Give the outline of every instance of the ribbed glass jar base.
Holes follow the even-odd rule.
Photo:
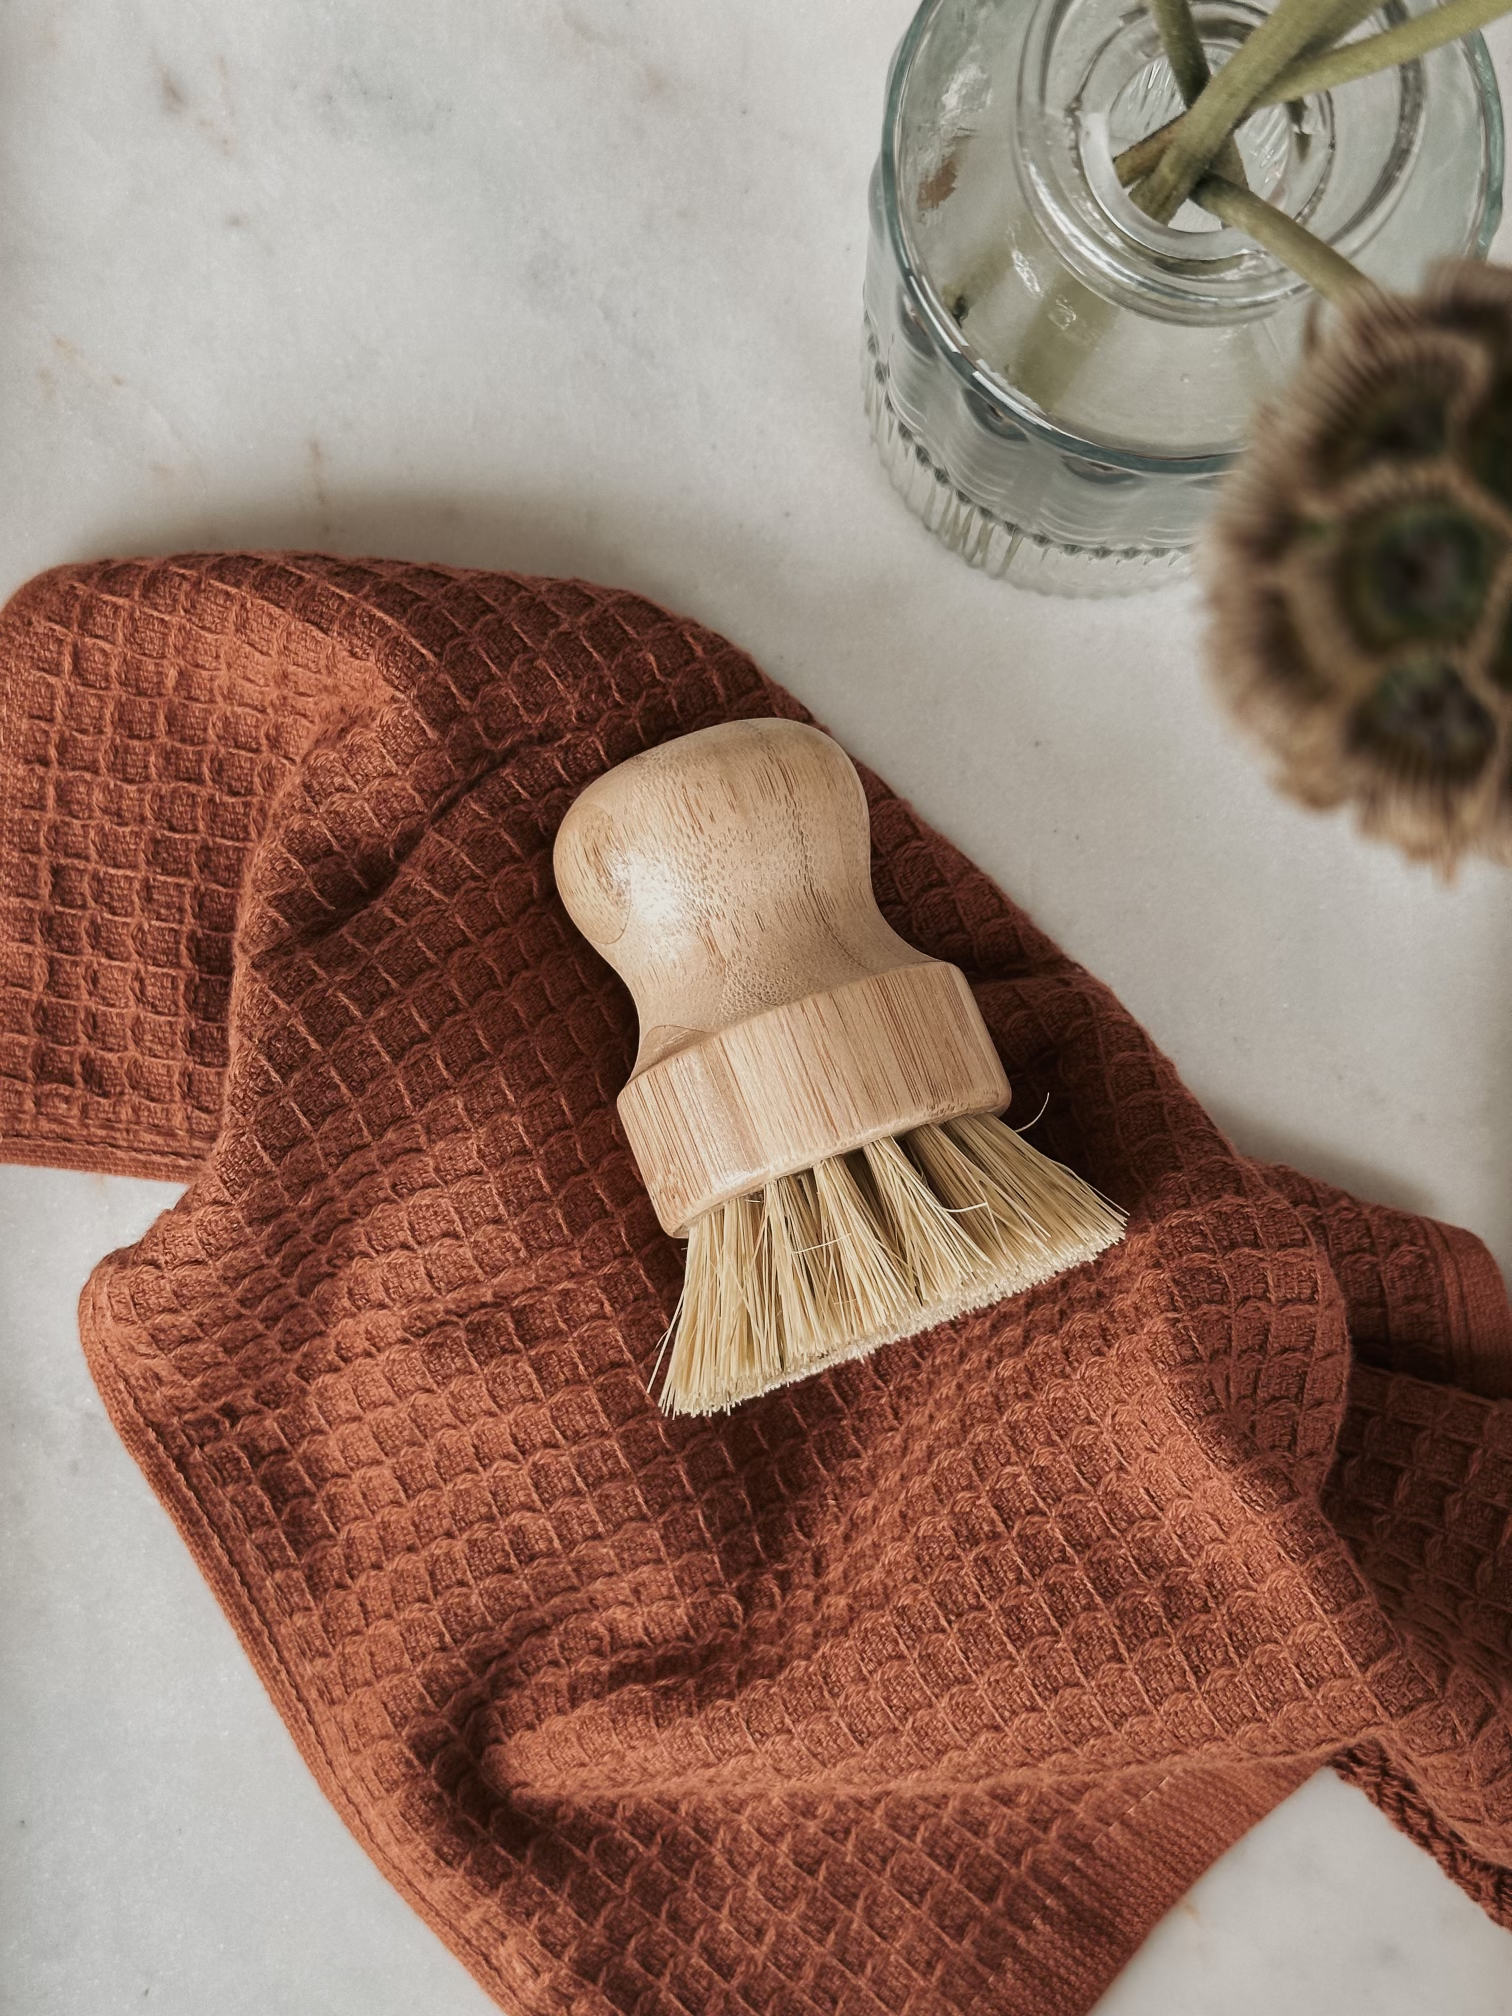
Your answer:
[[[967,497],[936,462],[893,404],[876,331],[866,317],[862,347],[863,394],[872,438],[891,484],[924,525],[971,566],[992,577],[1045,593],[1084,598],[1110,598],[1142,592],[1182,578],[1191,571],[1191,548],[1072,547],[1056,543],[997,515]]]

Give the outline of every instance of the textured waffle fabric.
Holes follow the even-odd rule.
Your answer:
[[[82,1299],[83,1342],[114,1422],[195,1553],[313,1772],[379,1867],[509,2012],[1076,2016],[1208,1863],[1325,1761],[1359,1784],[1503,1925],[1512,1922],[1512,1324],[1497,1271],[1472,1237],[1239,1157],[1119,1004],[882,785],[870,779],[878,896],[906,938],[967,971],[1040,1143],[1131,1211],[1126,1244],[1041,1290],[713,1420],[663,1420],[645,1386],[680,1280],[680,1249],[659,1232],[614,1117],[635,1040],[628,996],[567,922],[550,877],[551,837],[578,789],[647,744],[733,716],[801,712],[730,644],[631,595],[568,582],[306,557],[221,556],[69,568],[37,579],[0,618],[3,731],[0,1148],[10,1160],[186,1179],[189,1189],[138,1244],[101,1262]]]

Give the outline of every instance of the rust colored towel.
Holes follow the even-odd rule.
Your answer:
[[[550,880],[551,836],[576,790],[646,744],[734,715],[800,711],[731,645],[624,592],[404,565],[236,556],[76,567],[33,582],[0,619],[3,714],[3,1152],[12,1159],[189,1179],[184,1200],[94,1274],[81,1304],[85,1348],[118,1428],[188,1540],[319,1781],[380,1867],[511,2014],[1078,2016],[1206,1864],[1326,1760],[1358,1782],[1504,1925],[1512,1922],[1512,1325],[1496,1270],[1473,1238],[1239,1158],[1118,1003],[883,786],[871,781],[878,894],[906,938],[966,969],[1041,1142],[1132,1210],[1128,1242],[1072,1277],[709,1422],[661,1419],[645,1381],[680,1279],[680,1250],[658,1232],[613,1115],[634,1042],[628,997],[566,921]]]

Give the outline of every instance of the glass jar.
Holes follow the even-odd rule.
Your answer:
[[[1126,0],[924,0],[892,63],[880,159],[872,178],[863,371],[872,434],[894,486],[937,536],[985,572],[1053,592],[1108,595],[1156,585],[1184,571],[1216,482],[1238,451],[1256,408],[1287,381],[1318,299],[1285,265],[1189,202],[1167,226],[1151,222],[1118,184],[1113,157],[1182,109],[1149,11]],[[1253,117],[1237,136],[1250,184],[1385,285],[1412,291],[1436,256],[1484,256],[1500,217],[1504,149],[1500,103],[1485,45],[1476,35],[1407,65]],[[1214,69],[1268,11],[1249,0],[1197,0],[1193,15]],[[1435,0],[1389,0],[1360,33],[1396,23]]]

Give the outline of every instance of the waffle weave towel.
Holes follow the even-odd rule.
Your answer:
[[[680,1281],[680,1249],[659,1233],[613,1114],[635,1041],[629,997],[568,924],[551,884],[551,837],[574,793],[606,767],[657,741],[731,716],[801,713],[730,644],[625,592],[401,564],[237,555],[73,567],[38,578],[0,616],[0,1151],[11,1160],[186,1179],[183,1200],[92,1276],[80,1316],[92,1369],[120,1432],[192,1547],[313,1772],[378,1865],[511,2015],[1078,2016],[1208,1862],[1325,1761],[1361,1786],[1504,1926],[1512,1923],[1512,1327],[1498,1273],[1474,1238],[1236,1155],[1120,1005],[881,784],[869,779],[879,900],[908,940],[966,969],[1036,1136],[1132,1212],[1126,1244],[1058,1283],[711,1421],[662,1419],[645,1382]]]

